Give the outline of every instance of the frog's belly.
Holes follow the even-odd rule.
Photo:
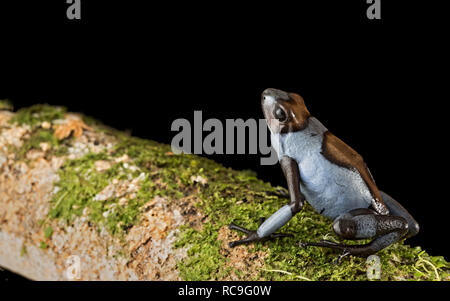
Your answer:
[[[364,182],[358,172],[336,165],[327,160],[319,153],[306,156],[300,161],[299,166],[301,178],[300,188],[306,199],[318,213],[333,219],[342,214],[358,208],[367,208],[370,206],[372,197],[369,190]]]

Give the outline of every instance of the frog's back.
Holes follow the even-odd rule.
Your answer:
[[[323,155],[323,151],[324,135],[329,131],[315,118],[310,116],[307,128],[301,131],[293,132],[282,135],[272,136],[272,143],[280,158],[284,156],[288,156],[294,159],[299,166],[301,180],[300,187],[307,200],[316,211],[330,218],[334,218],[353,209],[370,207],[372,196],[366,184],[358,171],[341,166],[330,161]]]

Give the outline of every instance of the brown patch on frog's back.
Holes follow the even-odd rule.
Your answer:
[[[381,195],[369,170],[362,157],[362,156],[340,139],[328,131],[323,134],[322,150],[321,154],[329,161],[339,166],[349,169],[358,171],[370,191],[372,197],[383,205]]]

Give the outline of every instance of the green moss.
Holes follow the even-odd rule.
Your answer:
[[[40,149],[40,143],[47,143],[53,148],[59,147],[59,142],[57,138],[53,134],[51,130],[47,130],[40,128],[35,128],[32,132],[29,139],[25,140],[21,147],[17,150],[16,154],[17,154],[19,160],[25,158],[27,152],[33,149]]]
[[[16,123],[20,125],[27,124],[33,126],[41,123],[45,121],[51,122],[56,119],[63,119],[66,109],[62,107],[51,106],[44,104],[38,104],[30,107],[20,109],[16,113],[14,117],[10,119],[9,123]]]
[[[11,111],[13,110],[13,106],[12,102],[7,99],[2,99],[4,100],[0,100],[0,111],[4,110]]]
[[[49,155],[60,156],[66,155],[68,153],[68,149],[67,145],[71,142],[73,138],[69,138],[64,140],[65,141],[60,141],[53,135],[53,131],[50,129],[44,129],[40,127],[32,127],[30,135],[29,133],[29,138],[24,140],[21,147],[17,147],[12,145],[8,145],[9,151],[16,154],[16,160],[25,160],[27,163],[26,157],[27,153],[31,150],[35,149],[40,150],[41,148],[41,143],[47,143],[50,147],[48,153]]]
[[[26,255],[27,254],[27,250],[25,245],[23,244],[21,248],[20,255],[20,257],[22,257]]]
[[[184,196],[183,189],[185,188],[184,184],[188,183],[193,169],[190,166],[191,156],[182,156],[174,158],[178,156],[167,156],[166,153],[170,151],[170,147],[150,141],[144,140],[138,138],[121,135],[119,137],[120,141],[115,148],[115,154],[119,156],[126,154],[133,159],[133,164],[145,171],[150,175],[141,183],[141,188],[138,193],[138,198],[150,199],[157,195],[161,196],[165,196],[173,198],[179,198]],[[156,179],[165,185],[158,185],[155,184]]]
[[[51,237],[53,233],[53,228],[50,226],[46,228],[44,232],[44,236],[47,238],[51,238]]]
[[[89,153],[81,158],[73,160],[67,160],[63,165],[59,173],[60,181],[55,185],[60,188],[51,201],[52,208],[49,213],[49,218],[59,218],[69,223],[73,221],[75,217],[82,215],[84,209],[87,208],[89,213],[89,217],[92,222],[106,226],[113,234],[120,230],[119,221],[123,219],[117,213],[110,214],[107,218],[102,214],[114,205],[118,203],[116,198],[104,201],[94,201],[93,199],[97,193],[101,192],[113,179],[124,179],[126,175],[120,173],[121,169],[121,164],[116,164],[109,169],[103,172],[97,172],[94,167],[94,163],[98,160],[105,160],[109,157],[104,153],[95,154]]]
[[[48,247],[47,243],[43,241],[41,241],[39,247],[39,248],[43,249],[47,249]]]
[[[207,280],[216,280],[221,278],[226,275],[226,271],[221,268],[224,266],[225,260],[222,256],[218,256],[220,249],[220,241],[217,239],[218,233],[214,227],[208,223],[204,225],[202,233],[186,227],[182,228],[184,234],[176,244],[176,247],[186,246],[190,246],[188,253],[189,258],[178,265],[178,269],[184,280],[194,281]]]
[[[17,124],[22,125],[26,124],[31,126],[30,131],[29,138],[24,140],[23,145],[19,148],[11,146],[13,152],[17,154],[17,159],[21,160],[25,159],[27,152],[33,149],[41,149],[41,143],[48,143],[51,148],[51,154],[58,156],[65,155],[67,152],[67,145],[65,145],[71,141],[60,142],[53,134],[53,129],[45,129],[40,126],[42,122],[46,121],[50,122],[54,120],[63,118],[66,111],[66,109],[62,107],[55,107],[47,105],[35,105],[28,108],[23,108],[16,112],[16,114],[8,121],[12,124]]]

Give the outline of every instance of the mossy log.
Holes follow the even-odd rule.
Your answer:
[[[91,280],[368,280],[366,258],[347,257],[338,265],[332,264],[338,254],[333,251],[315,248],[302,249],[298,242],[324,239],[337,239],[331,228],[331,222],[317,214],[308,206],[285,226],[284,231],[294,233],[295,237],[229,249],[226,243],[239,238],[238,234],[228,230],[227,225],[232,221],[256,229],[259,217],[270,215],[288,201],[278,193],[285,188],[275,187],[258,179],[252,171],[234,171],[207,159],[192,155],[174,155],[169,146],[129,136],[81,115],[67,113],[64,108],[38,105],[15,112],[0,108],[0,266],[34,280],[64,280],[68,279]],[[449,265],[442,256],[431,256],[417,247],[411,247],[400,242],[378,253],[381,265],[381,280],[449,280]]]

